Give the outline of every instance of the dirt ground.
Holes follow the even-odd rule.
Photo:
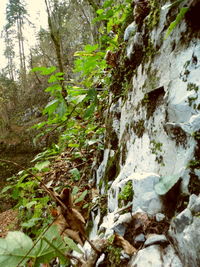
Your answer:
[[[17,211],[11,209],[0,213],[0,238],[4,238],[7,235],[8,231],[12,231],[17,229],[18,227]]]

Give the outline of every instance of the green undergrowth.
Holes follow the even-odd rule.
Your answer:
[[[77,250],[77,246],[63,244],[51,243],[51,239],[56,237],[50,234],[50,239],[44,235],[44,231],[53,221],[50,210],[58,205],[54,199],[50,198],[44,188],[43,183],[52,189],[55,193],[60,194],[63,188],[70,188],[74,197],[74,205],[81,205],[81,214],[87,218],[87,214],[90,210],[91,202],[90,190],[88,186],[88,182],[92,177],[91,169],[95,160],[96,154],[101,152],[104,148],[104,111],[107,107],[109,90],[112,83],[112,70],[105,58],[106,52],[109,50],[114,53],[120,50],[120,43],[122,39],[122,34],[124,29],[130,21],[131,11],[131,1],[127,0],[122,3],[117,3],[112,0],[108,0],[103,3],[102,9],[97,10],[97,14],[94,22],[102,22],[99,31],[99,44],[86,44],[84,49],[75,53],[74,71],[78,78],[75,80],[67,80],[65,73],[59,72],[55,66],[47,67],[35,67],[31,72],[36,72],[38,76],[44,76],[48,78],[48,86],[44,91],[49,94],[51,99],[43,109],[43,115],[45,119],[33,127],[40,132],[34,140],[35,147],[39,143],[49,139],[52,135],[56,135],[58,141],[46,148],[33,159],[31,167],[8,179],[9,185],[5,187],[1,193],[5,196],[14,199],[15,203],[15,207],[18,211],[21,230],[30,237],[29,238],[19,233],[12,236],[13,240],[19,237],[22,241],[26,239],[29,248],[33,245],[30,236],[34,240],[42,242],[38,248],[38,254],[31,254],[21,253],[21,260],[24,262],[31,259],[32,266],[39,266],[40,260],[44,263],[49,261],[54,257],[59,256],[61,262],[67,258],[63,259],[63,252],[69,248]],[[19,244],[13,244],[13,251],[20,251]],[[12,258],[12,264],[19,262],[15,257],[15,252]],[[118,262],[118,255],[114,259],[110,258],[110,262]],[[66,91],[67,97],[63,97],[63,84]],[[41,255],[43,244],[47,251]],[[0,262],[4,252],[0,251]],[[10,243],[9,238],[3,242]],[[22,250],[27,253],[27,247]],[[50,258],[49,251],[53,251]],[[42,258],[37,259],[40,254]]]

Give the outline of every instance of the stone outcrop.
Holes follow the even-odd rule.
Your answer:
[[[200,46],[200,34],[194,23],[195,18],[191,19],[194,7],[199,8],[197,1],[191,1],[187,15],[173,30],[170,36],[166,38],[166,29],[184,5],[184,1],[170,8],[167,1],[161,1],[156,5],[151,6],[156,1],[149,1],[151,7],[148,14],[139,22],[134,21],[125,29],[124,41],[126,41],[125,58],[125,64],[129,71],[129,80],[117,87],[115,81],[115,90],[111,90],[109,108],[106,115],[106,129],[104,157],[97,171],[95,181],[100,193],[108,195],[108,212],[106,216],[93,211],[94,227],[91,238],[98,238],[100,233],[107,237],[115,232],[126,237],[126,230],[133,216],[139,212],[146,215],[145,223],[150,218],[160,224],[164,221],[169,224],[169,231],[165,229],[150,239],[143,229],[137,230],[132,227],[135,234],[133,243],[143,245],[141,249],[130,259],[129,266],[148,267],[152,266],[195,267],[200,266],[200,234],[198,230],[200,225],[199,213],[200,173]],[[178,177],[177,181],[173,184],[162,194],[156,191],[155,185],[162,179],[164,188],[168,180],[164,178],[175,175]],[[118,69],[113,70],[113,76],[120,72],[121,64]],[[125,214],[121,215],[120,211],[124,209]],[[121,88],[118,92],[116,88]]]

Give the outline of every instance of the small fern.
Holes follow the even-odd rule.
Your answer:
[[[181,21],[184,17],[189,8],[188,7],[184,7],[180,9],[180,11],[176,17],[176,19],[172,22],[168,28],[164,39],[167,39],[168,37],[174,29]]]

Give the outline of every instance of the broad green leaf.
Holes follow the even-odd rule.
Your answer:
[[[35,165],[34,167],[38,170],[40,171],[45,168],[49,166],[50,165],[50,161],[47,160],[47,161],[40,162]]]
[[[9,232],[6,238],[5,239],[1,238],[0,239],[0,266],[5,267],[14,267],[18,265],[18,264],[32,247],[33,243],[31,239],[23,233],[21,232],[16,231],[14,232]],[[26,263],[29,258],[26,258],[23,262],[24,265]]]
[[[90,105],[87,109],[84,115],[84,118],[87,118],[92,116],[95,110],[95,106],[96,107],[94,104],[94,103]]]
[[[85,48],[85,51],[89,52],[93,52],[98,49],[98,44],[92,45],[88,45],[90,44],[86,45],[85,44],[84,50]]]
[[[75,181],[78,181],[80,178],[80,173],[78,169],[77,168],[73,168],[75,169],[72,169],[69,171]]]
[[[173,175],[171,176],[166,176],[162,177],[160,181],[155,185],[155,190],[158,195],[165,195],[178,181],[180,177],[179,175]]]
[[[57,73],[53,75],[52,74],[48,80],[48,83],[51,83],[59,81],[64,80],[64,76],[63,78],[64,73],[61,72]]]
[[[33,200],[35,201],[28,202],[25,206],[28,210],[29,209],[33,206],[37,204],[37,201]]]
[[[35,261],[34,267],[39,267],[41,263],[49,263],[50,260],[57,257],[63,261],[61,262],[65,262],[68,260],[63,256],[67,249],[66,246],[59,233],[56,225],[52,225],[45,234],[34,247],[31,239],[22,232],[9,232],[6,239],[0,238],[0,266],[4,267],[15,267],[23,260],[23,266],[30,259],[36,260]],[[45,242],[44,238],[47,240]],[[24,260],[22,259],[26,256]]]
[[[49,92],[53,93],[59,91],[61,91],[61,86],[58,84],[54,84],[50,86],[45,89],[45,92]]]
[[[65,102],[63,101],[61,101],[57,108],[56,112],[58,113],[60,118],[62,118],[66,112],[67,110],[67,106]]]
[[[47,104],[43,111],[44,115],[46,113],[51,114],[55,111],[57,107],[59,102],[58,101],[60,100],[56,99],[54,100],[53,100]]]
[[[71,249],[81,254],[85,254],[83,252],[76,244],[72,239],[66,236],[65,235],[64,240],[69,247]]]
[[[57,69],[55,68],[57,67],[53,66],[48,68],[44,67],[36,67],[31,70],[33,72],[39,71],[41,75],[49,75],[55,71]]]
[[[34,254],[37,259],[36,263],[39,267],[39,263],[47,263],[52,259],[56,257],[63,259],[63,258],[59,252],[64,253],[66,252],[66,247],[64,242],[61,237],[59,233],[56,225],[52,225],[45,234],[44,237],[50,242],[48,243],[43,239],[40,240],[35,247],[32,253]],[[55,249],[56,247],[56,251]]]
[[[80,202],[84,200],[85,196],[88,194],[88,190],[85,190],[80,196],[80,197],[76,199],[74,203],[75,203],[75,204]]]
[[[106,8],[110,7],[113,3],[113,0],[108,0],[103,3],[103,7]]]
[[[86,97],[86,95],[78,95],[80,96],[76,96],[75,99],[75,103],[78,104],[82,102]]]
[[[99,15],[100,15],[104,13],[104,10],[103,9],[99,9],[95,12]]]
[[[73,188],[72,195],[76,195],[78,193],[79,189],[77,186],[74,186]]]
[[[41,218],[32,218],[26,222],[22,223],[22,227],[29,228],[34,227],[32,226],[36,225],[37,222],[41,220]]]

